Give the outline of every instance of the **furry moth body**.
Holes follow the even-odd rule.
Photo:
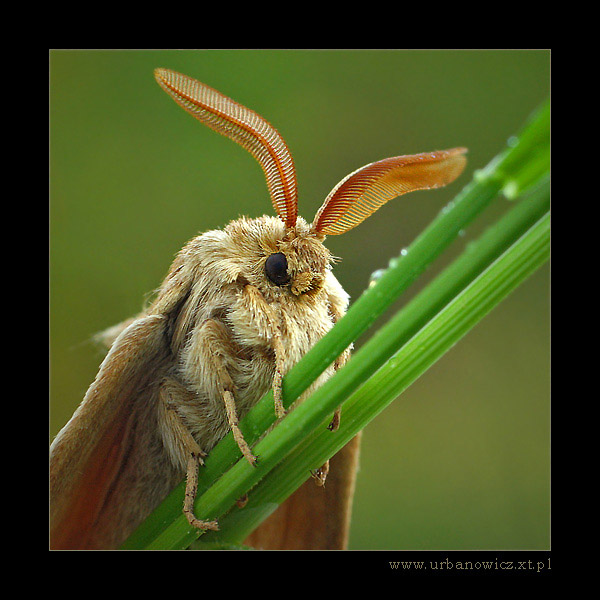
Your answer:
[[[465,166],[465,148],[389,158],[364,166],[343,179],[329,194],[311,224],[298,216],[295,172],[291,154],[278,132],[258,114],[194,79],[166,69],[156,69],[155,76],[161,87],[183,108],[207,126],[239,143],[257,159],[265,174],[268,190],[277,216],[237,219],[221,230],[209,231],[193,239],[178,253],[152,305],[141,314],[106,332],[105,339],[111,347],[81,405],[52,443],[50,456],[51,544],[53,548],[117,548],[183,477],[188,477],[183,510],[191,525],[204,529],[218,529],[218,523],[195,518],[193,504],[199,467],[204,456],[231,430],[243,456],[253,465],[255,459],[238,426],[239,420],[272,386],[277,416],[286,414],[281,401],[281,381],[286,372],[345,314],[349,298],[331,271],[332,257],[323,242],[327,235],[340,234],[352,229],[389,200],[406,192],[443,186],[457,178]],[[357,439],[312,475],[321,489],[308,480],[250,539],[262,547],[344,548],[358,448]],[[327,368],[306,394],[332,375],[348,358],[349,349]],[[335,431],[341,415],[337,412],[330,428]]]

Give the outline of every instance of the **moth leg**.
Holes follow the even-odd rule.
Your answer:
[[[194,514],[194,503],[196,498],[198,482],[198,477],[199,461],[197,455],[191,454],[188,459],[186,478],[186,486],[184,500],[183,512],[191,526],[199,529],[208,530],[219,530],[218,521],[207,521],[198,519]]]
[[[210,385],[213,390],[218,393],[224,403],[229,427],[240,450],[249,463],[254,466],[257,459],[252,453],[239,427],[234,395],[235,385],[227,369],[223,357],[230,355],[232,351],[232,344],[229,332],[223,323],[214,319],[207,319],[194,334],[190,341],[189,356],[193,358],[188,361],[187,368],[191,374],[190,378],[204,371],[206,383],[210,377]]]
[[[279,328],[277,328],[277,332],[273,339],[273,344],[275,352],[275,374],[273,380],[274,403],[277,416],[280,418],[286,415],[286,411],[283,405],[282,398],[282,382],[284,366],[284,355]]]
[[[329,460],[324,465],[318,469],[313,473],[311,473],[315,481],[318,486],[324,486],[329,470]],[[336,431],[339,427],[341,419],[341,405],[335,411],[331,421],[328,426],[329,431]],[[346,349],[342,355],[336,360],[335,367],[336,370],[340,368],[346,363],[350,355],[350,350]]]
[[[329,431],[336,431],[339,427],[341,419],[341,407],[338,407],[335,411],[331,421],[328,426]]]
[[[329,459],[322,466],[314,471],[311,471],[311,475],[315,481],[316,485],[322,488],[325,484],[326,479],[329,472]]]
[[[244,456],[253,467],[257,461],[257,457],[251,452],[250,448],[245,440],[239,427],[234,398],[230,390],[222,390],[222,395],[227,413],[228,421],[231,431],[238,446]]]
[[[325,485],[326,478],[329,472],[329,460],[320,467],[320,468],[313,472],[311,474],[317,485],[321,487]],[[351,347],[347,347],[343,352],[336,360],[334,364],[334,368],[336,371],[344,366],[348,361],[350,357]],[[328,426],[329,431],[336,431],[339,427],[341,419],[341,405],[335,411],[331,421]],[[335,324],[343,315],[343,312],[336,307],[334,303],[330,303],[330,313]]]
[[[244,287],[246,300],[249,304],[250,311],[255,315],[264,317],[264,319],[257,318],[257,326],[262,335],[271,341],[275,356],[275,372],[272,385],[274,396],[275,412],[279,418],[283,417],[286,413],[282,400],[282,381],[285,363],[285,352],[281,337],[281,330],[278,318],[272,308],[266,301],[260,291],[254,286],[248,284]]]
[[[167,378],[161,385],[159,394],[168,431],[173,435],[175,443],[187,454],[186,483],[183,511],[188,521],[193,527],[204,530],[219,530],[217,521],[199,520],[194,513],[194,504],[197,492],[199,466],[204,464],[202,458],[207,455],[198,445],[189,430],[176,411],[173,402],[173,395],[190,394],[180,383]]]
[[[344,350],[334,363],[334,368],[336,372],[349,361],[352,345]],[[328,426],[329,431],[336,431],[339,427],[341,419],[341,407],[338,407],[334,413],[332,420]],[[343,316],[343,312],[336,307],[335,303],[331,303],[329,309],[333,322],[336,323]]]
[[[339,427],[341,419],[341,412],[342,410],[340,405],[335,411],[331,421],[328,426],[329,431],[336,431]],[[346,349],[343,353],[335,362],[334,367],[336,371],[342,367],[348,360],[350,356],[350,350]]]

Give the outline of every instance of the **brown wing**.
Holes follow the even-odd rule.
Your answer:
[[[297,212],[297,188],[294,163],[286,144],[277,130],[258,114],[222,94],[216,90],[192,78],[168,69],[160,68],[155,70],[155,77],[163,89],[181,106],[190,114],[212,129],[236,142],[246,149],[257,159],[265,174],[272,202],[280,218],[291,228],[296,224]]]
[[[50,451],[50,542],[52,548],[117,548],[182,478],[183,474],[175,471],[164,449],[158,425],[158,386],[175,361],[170,347],[173,331],[173,324],[193,285],[193,267],[187,262],[185,248],[175,259],[156,299],[148,311],[122,330],[109,351],[83,401],[70,420],[54,439]]]
[[[448,184],[458,177],[466,165],[465,148],[455,148],[449,150],[388,158],[362,167],[345,178],[332,190],[315,216],[313,223],[314,230],[327,235],[342,234],[359,224],[390,200],[400,195],[413,191],[440,187]]]
[[[360,446],[360,433],[330,460],[329,473],[324,487],[318,487],[312,479],[308,480],[295,492],[245,540],[244,544],[259,549],[284,550],[342,550],[347,548],[352,503]]]
[[[170,466],[158,435],[156,403],[158,382],[169,367],[171,361],[167,342],[167,317],[160,315],[151,315],[136,320],[118,338],[100,367],[99,373],[73,417],[56,437],[51,447],[50,464],[51,549],[116,548],[176,483],[177,475]]]

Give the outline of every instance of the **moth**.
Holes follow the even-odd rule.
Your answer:
[[[346,177],[330,192],[311,223],[298,216],[296,175],[292,156],[279,132],[258,114],[199,81],[165,68],[155,70],[156,81],[179,105],[205,125],[237,142],[254,156],[262,168],[276,216],[243,217],[192,239],[177,255],[153,301],[142,313],[106,331],[102,337],[109,349],[97,375],[71,419],[58,434],[50,447],[51,548],[116,549],[185,476],[187,483],[183,510],[190,524],[201,529],[218,529],[218,522],[198,520],[193,511],[199,468],[214,445],[231,430],[244,459],[253,464],[256,460],[239,427],[239,421],[271,387],[274,393],[274,409],[279,419],[285,416],[280,387],[286,372],[344,315],[350,298],[332,273],[333,257],[324,244],[325,236],[342,234],[355,227],[391,199],[407,192],[444,186],[458,177],[466,163],[464,148],[386,158],[359,168]],[[245,541],[261,548],[345,548],[359,444],[359,435],[319,470]],[[349,360],[348,348],[302,396],[309,394]],[[329,427],[334,432],[342,417],[338,408]]]

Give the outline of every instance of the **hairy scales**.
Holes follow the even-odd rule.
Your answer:
[[[291,233],[278,218],[265,216],[257,219],[242,218],[231,223],[223,230],[210,231],[191,240],[179,253],[157,299],[147,312],[160,311],[165,297],[183,274],[193,276],[193,283],[174,320],[170,346],[176,358],[171,375],[187,392],[173,395],[173,406],[203,451],[208,452],[230,429],[220,392],[221,381],[211,357],[218,355],[230,377],[239,419],[272,387],[275,368],[271,321],[278,324],[284,350],[284,372],[288,370],[333,326],[334,320],[345,312],[348,297],[331,272],[331,255],[303,220],[299,219],[296,227]],[[291,291],[291,286],[277,286],[270,282],[264,272],[265,261],[271,254],[283,251],[287,257],[291,282],[298,278],[311,279],[311,286],[299,295]],[[188,458],[167,432],[162,437],[177,467],[183,468]],[[333,364],[305,394],[309,393],[333,373]],[[221,323],[221,329],[216,336],[213,328],[203,327],[209,320]],[[254,297],[257,293],[264,298],[262,302]]]

